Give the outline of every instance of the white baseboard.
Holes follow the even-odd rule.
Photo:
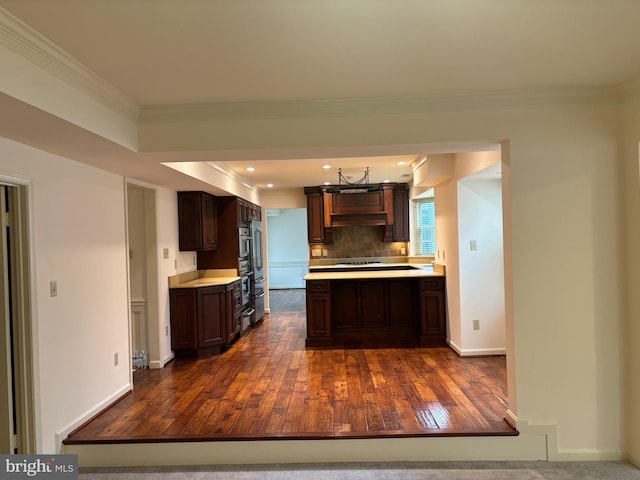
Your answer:
[[[620,461],[627,458],[622,451],[616,450],[576,449],[559,449],[558,444],[557,425],[529,424],[528,421],[518,420],[517,416],[510,410],[507,410],[505,419],[510,423],[515,421],[516,429],[523,435],[541,435],[546,437],[547,451],[547,461]]]
[[[63,449],[62,441],[66,439],[70,432],[76,429],[91,418],[124,395],[132,389],[132,385],[129,383],[122,387],[110,396],[105,399],[65,426],[55,434],[55,439],[56,453],[62,453]]]
[[[506,348],[493,348],[471,349],[464,349],[459,346],[454,342],[449,339],[447,341],[449,345],[456,353],[462,357],[469,356],[477,356],[500,355],[506,355]]]
[[[150,362],[150,368],[162,368],[168,363],[175,358],[175,354],[172,350],[161,362]]]

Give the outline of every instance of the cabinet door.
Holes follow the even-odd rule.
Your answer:
[[[217,248],[217,221],[216,198],[204,192],[178,192],[179,250],[186,251],[212,250]]]
[[[203,194],[202,199],[202,250],[211,250],[217,248],[218,238],[217,212],[216,199],[214,196]]]
[[[308,237],[308,244],[321,244],[325,243],[324,213],[323,212],[323,196],[321,191],[317,191],[319,192],[307,193],[307,215]]]
[[[307,334],[309,338],[325,338],[331,336],[330,311],[330,302],[328,294],[307,294]]]
[[[194,289],[170,289],[170,311],[171,339],[172,349],[176,350],[189,349],[195,349],[197,345],[196,312],[196,297]]]
[[[235,304],[234,291],[233,286],[228,286],[225,292],[225,314],[224,318],[225,326],[225,333],[226,339],[225,343],[229,344],[234,340],[237,333],[235,322],[235,310],[234,306]]]
[[[446,340],[446,320],[445,279],[441,277],[420,279],[420,328],[421,340],[423,344],[444,344]]]
[[[406,242],[410,241],[409,222],[409,203],[408,186],[405,184],[399,184],[395,186],[393,193],[393,209],[394,213],[393,220],[393,241],[402,242]]]
[[[201,249],[202,245],[202,217],[201,202],[199,192],[178,192],[178,209],[179,231],[179,249],[182,251],[191,251]]]
[[[306,301],[307,323],[307,344],[312,339],[323,338],[328,339],[331,335],[331,302],[329,281],[308,281],[306,285]]]
[[[224,332],[225,328],[224,323],[226,308],[225,287],[207,287],[197,289],[197,317],[198,339],[198,347],[201,348],[213,346],[218,346],[225,343]]]

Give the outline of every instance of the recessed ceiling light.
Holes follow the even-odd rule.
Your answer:
[[[331,165],[326,164],[321,167],[324,169],[328,169],[332,168]]]
[[[331,185],[331,182],[327,182],[329,181],[325,182],[324,181],[324,185]]]
[[[253,167],[248,167],[247,166],[246,171],[251,172],[255,171],[255,168]]]
[[[395,164],[401,166],[406,164],[406,162],[404,161],[400,161]]]
[[[388,183],[391,181],[388,179],[386,179],[382,182],[384,183]]]
[[[271,183],[269,183],[265,186],[267,186],[267,188],[273,188],[274,185]]]

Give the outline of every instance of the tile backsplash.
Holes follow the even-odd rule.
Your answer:
[[[347,227],[333,228],[333,244],[317,245],[310,246],[309,254],[310,258],[346,258],[407,256],[408,248],[407,242],[383,242],[383,227],[377,226],[351,226]],[[323,251],[326,250],[326,255],[314,255]]]

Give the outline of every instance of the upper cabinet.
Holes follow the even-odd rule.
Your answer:
[[[235,197],[237,202],[237,222],[239,226],[244,227],[248,227],[252,221],[261,221],[261,207],[258,206],[241,198]]]
[[[409,237],[408,200],[408,184],[385,183],[387,184],[369,185],[345,189],[332,186],[305,187],[304,191],[307,197],[308,239],[309,244],[326,244],[331,242],[333,228],[358,225],[384,226],[383,241],[408,241]]]
[[[407,184],[400,183],[394,186],[393,195],[393,199],[394,219],[392,236],[394,241],[401,242],[406,242],[410,241],[409,222],[409,188]]]
[[[218,248],[218,237],[216,197],[205,192],[178,192],[179,249],[182,251],[191,251],[214,250]]]
[[[199,252],[197,261],[198,269],[232,268],[236,269],[240,268],[239,261],[240,254],[239,249],[239,228],[249,228],[252,220],[261,220],[261,207],[239,197],[231,196],[216,196],[217,205],[218,233],[218,249]]]
[[[304,191],[307,199],[308,241],[309,244],[326,244],[331,243],[330,234],[330,230],[326,230],[324,224],[323,190],[319,187],[305,187]]]

